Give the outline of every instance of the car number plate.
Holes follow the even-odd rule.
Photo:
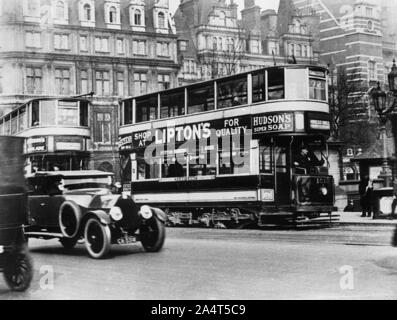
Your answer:
[[[127,245],[133,243],[137,242],[136,241],[136,237],[132,236],[124,236],[126,237],[119,238],[117,241],[118,244],[121,245]]]
[[[4,247],[2,246],[0,246],[0,254],[4,253]]]

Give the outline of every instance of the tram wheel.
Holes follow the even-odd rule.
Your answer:
[[[165,239],[165,226],[157,217],[153,216],[150,220],[146,221],[146,223],[140,227],[141,242],[146,252],[157,252],[161,250],[163,246]]]
[[[17,253],[9,256],[4,268],[4,277],[7,284],[11,290],[21,292],[26,290],[30,285],[33,275],[33,266],[32,261],[30,257],[27,253]]]

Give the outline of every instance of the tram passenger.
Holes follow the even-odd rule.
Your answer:
[[[324,159],[319,160],[312,150],[306,145],[304,144],[301,148],[300,152],[296,153],[294,159],[293,163],[295,167],[298,171],[302,171],[305,173],[312,171],[314,167],[318,166],[322,166],[324,163]]]

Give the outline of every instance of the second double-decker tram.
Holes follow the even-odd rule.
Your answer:
[[[328,163],[326,142],[330,129],[326,68],[308,65],[288,65],[265,68],[232,76],[122,100],[120,106],[119,148],[124,191],[131,192],[135,202],[143,202],[162,207],[172,216],[188,216],[190,221],[221,221],[234,222],[249,219],[261,224],[269,223],[270,217],[279,216],[289,217],[293,220],[319,218],[324,214],[329,219],[334,203],[334,185],[332,176],[328,175]],[[295,159],[304,145],[313,150],[317,157],[325,159],[324,164],[303,168],[298,166]]]

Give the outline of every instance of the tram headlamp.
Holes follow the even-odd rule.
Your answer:
[[[109,213],[111,217],[114,221],[120,221],[123,217],[122,210],[118,207],[116,206],[111,208]]]
[[[320,191],[323,196],[326,196],[328,193],[328,189],[327,188],[323,186],[323,187],[320,188]]]
[[[153,214],[151,209],[148,205],[145,205],[141,206],[141,207],[139,212],[142,217],[147,220],[151,218]]]

